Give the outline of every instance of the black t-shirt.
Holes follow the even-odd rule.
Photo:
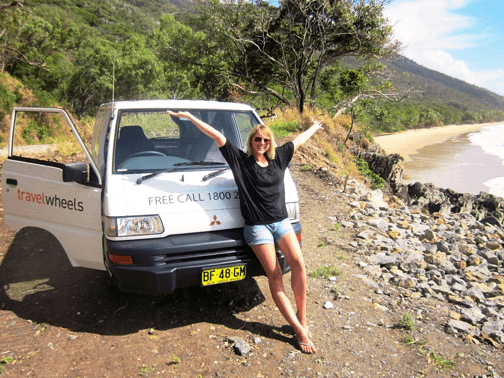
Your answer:
[[[227,140],[226,144],[219,149],[230,166],[237,184],[240,198],[240,206],[242,215],[247,225],[253,225],[266,224],[280,221],[288,217],[285,201],[284,174],[288,164],[292,158],[294,151],[294,144],[289,142],[280,147],[276,147],[276,154],[275,159],[271,160],[267,158],[269,163],[267,167],[262,167],[257,164],[253,155],[249,156],[243,151],[239,149]]]

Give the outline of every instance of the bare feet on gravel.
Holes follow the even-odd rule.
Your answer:
[[[313,354],[317,352],[317,351],[313,343],[310,339],[306,332],[303,333],[305,334],[296,334],[296,339],[299,346],[299,349],[304,353],[309,354]]]
[[[296,315],[304,330],[303,333],[296,334],[296,339],[298,343],[300,350],[304,353],[311,354],[316,353],[316,349],[313,343],[310,339],[312,335],[307,324],[306,318],[302,319],[298,311]]]
[[[299,311],[299,309],[296,313],[298,320],[306,331],[308,337],[311,338],[312,336],[311,331],[310,333],[309,327],[307,324],[307,320],[306,318],[302,319],[300,316]]]

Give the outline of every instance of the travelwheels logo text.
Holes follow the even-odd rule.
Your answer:
[[[61,198],[56,195],[46,195],[43,193],[33,193],[25,191],[18,189],[17,194],[18,201],[19,200],[31,203],[35,203],[69,210],[73,210],[81,212],[84,211],[84,203],[74,198],[73,199]]]

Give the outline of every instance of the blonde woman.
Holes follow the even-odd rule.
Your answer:
[[[296,150],[323,126],[320,122],[314,121],[310,128],[299,135],[292,141],[275,148],[273,131],[265,125],[259,124],[254,127],[247,139],[247,152],[243,152],[227,140],[221,132],[189,113],[167,111],[172,116],[187,118],[203,132],[214,140],[232,170],[239,192],[241,213],[245,220],[244,234],[247,244],[251,247],[265,270],[272,296],[279,310],[295,332],[297,341],[302,352],[311,354],[317,351],[310,338],[306,310],[307,279],[304,261],[300,246],[288,217],[285,205],[284,173]],[[295,312],[285,290],[281,270],[276,256],[275,243],[285,256],[291,269],[291,287],[295,296],[297,311]]]

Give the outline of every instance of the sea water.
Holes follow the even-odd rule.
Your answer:
[[[469,139],[471,143],[480,147],[486,154],[493,155],[499,158],[504,166],[504,124],[481,128],[479,132],[469,134]],[[504,197],[504,177],[495,177],[482,183],[489,188],[489,193],[500,197]]]
[[[486,126],[477,131],[455,136],[443,142],[426,146],[418,150],[416,154],[411,155],[409,160],[404,165],[404,172],[406,176],[405,183],[412,183],[416,182],[431,183],[440,188],[449,188],[462,193],[478,194],[483,191],[504,198],[504,124]]]

